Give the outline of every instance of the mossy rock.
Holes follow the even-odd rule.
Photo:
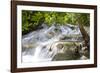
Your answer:
[[[54,61],[58,61],[69,60],[76,60],[80,58],[80,54],[78,53],[76,53],[70,50],[68,50],[64,53],[60,53],[56,54],[52,60]]]

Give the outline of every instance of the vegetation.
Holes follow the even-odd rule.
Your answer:
[[[85,26],[89,26],[90,25],[89,21],[90,23],[90,17],[89,19],[90,15],[87,13],[74,13],[70,12],[72,13],[66,12],[53,12],[39,11],[28,11],[30,10],[26,11],[28,10],[23,10],[22,13],[22,34],[25,34],[31,31],[35,30],[39,28],[39,25],[40,27],[42,23],[44,23],[48,25],[49,26],[53,25],[51,24],[59,25],[63,25],[70,24],[74,25],[81,24]]]

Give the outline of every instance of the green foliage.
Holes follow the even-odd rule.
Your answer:
[[[89,21],[90,23],[90,15],[87,13],[79,13],[65,12],[55,12],[51,11],[53,12],[41,11],[31,11],[23,10],[22,13],[22,33],[25,34],[31,31],[35,30],[40,26],[41,26],[42,23],[44,23],[48,25],[49,26],[53,25],[51,24],[59,25],[63,25],[70,24],[74,25],[81,24],[85,26],[89,26],[90,25]]]

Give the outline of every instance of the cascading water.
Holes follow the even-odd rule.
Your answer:
[[[58,51],[56,47],[53,47],[53,50],[50,50],[51,48],[52,43],[59,41],[65,39],[63,40],[70,41],[68,40],[74,41],[78,40],[79,41],[77,38],[73,38],[67,39],[69,38],[63,38],[67,36],[79,35],[81,37],[82,35],[81,34],[78,26],[73,26],[70,24],[69,23],[67,27],[67,25],[65,26],[57,26],[57,27],[54,25],[53,25],[50,27],[49,27],[44,24],[43,23],[43,28],[39,30],[34,31],[28,34],[23,36],[22,41],[22,62],[39,62],[43,61],[41,62],[47,61],[51,61],[53,57],[57,54],[57,50]]]

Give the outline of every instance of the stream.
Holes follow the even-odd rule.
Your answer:
[[[67,51],[66,49],[70,48],[68,47],[75,48],[75,45],[73,45],[73,42],[75,42],[75,44],[81,44],[83,40],[82,37],[81,33],[79,29],[79,26],[72,25],[70,24],[59,26],[53,25],[49,27],[45,24],[42,24],[41,28],[42,26],[42,28],[35,31],[29,33],[23,36],[22,37],[22,62],[29,62],[27,63],[34,62],[42,62],[49,61],[53,61],[56,55],[59,54],[64,54],[65,56],[65,51]],[[71,44],[71,45],[66,47],[66,45],[64,48],[64,45],[68,44],[67,45]],[[58,60],[59,58],[61,56],[58,56]],[[63,60],[62,58],[61,60]]]

